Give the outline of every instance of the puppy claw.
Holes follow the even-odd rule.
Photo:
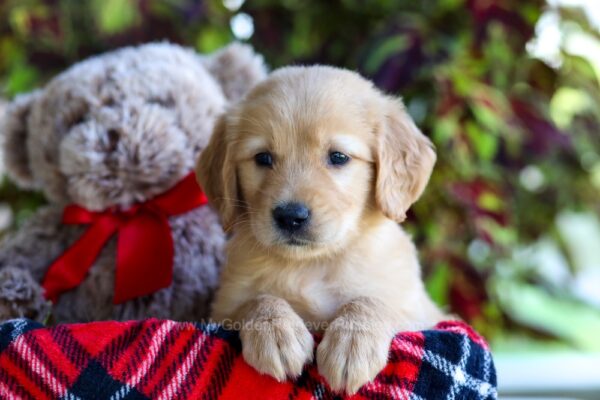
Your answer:
[[[301,375],[305,364],[312,361],[314,341],[312,336],[298,315],[291,313],[284,317],[280,317],[270,320],[255,321],[242,328],[240,335],[242,343],[243,355],[247,363],[263,374],[269,375],[281,382],[289,378],[295,379]]]
[[[391,339],[385,331],[363,330],[355,328],[349,328],[347,324],[336,323],[337,319],[328,329],[317,349],[317,364],[319,372],[325,379],[333,391],[340,392],[345,392],[349,395],[354,394],[365,384],[373,380],[382,369],[386,366]]]

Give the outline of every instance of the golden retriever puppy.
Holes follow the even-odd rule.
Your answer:
[[[210,201],[220,214],[225,229],[232,232],[221,282],[213,307],[212,319],[221,323],[238,322],[245,360],[256,369],[279,380],[300,375],[304,365],[313,358],[313,331],[324,333],[316,354],[318,368],[333,390],[354,393],[364,384],[373,379],[386,364],[391,341],[397,331],[427,328],[444,318],[425,292],[416,251],[411,240],[398,224],[404,220],[407,209],[423,192],[436,159],[431,143],[418,129],[406,112],[400,100],[383,95],[368,81],[350,71],[322,66],[281,68],[253,89],[245,99],[220,119],[208,146],[201,155],[197,165],[197,176]]]

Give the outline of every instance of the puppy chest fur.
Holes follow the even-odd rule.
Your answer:
[[[370,297],[389,305],[391,311],[400,314],[413,314],[412,323],[415,328],[426,326],[430,317],[435,319],[437,310],[422,292],[419,268],[414,248],[408,236],[392,221],[387,221],[370,229],[351,245],[352,251],[342,251],[333,255],[305,260],[293,260],[263,253],[248,259],[247,254],[252,254],[243,235],[236,235],[229,244],[228,259],[222,278],[222,284],[213,306],[213,317],[216,321],[243,319],[236,311],[259,294],[267,293],[286,300],[313,331],[319,331],[334,318],[343,305],[358,297]]]

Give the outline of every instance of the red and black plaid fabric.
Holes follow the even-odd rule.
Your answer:
[[[11,320],[0,325],[0,398],[5,399],[237,399],[334,399],[342,397],[330,391],[327,385],[319,376],[315,364],[308,366],[300,378],[293,382],[279,383],[267,376],[261,375],[243,361],[238,334],[211,324],[183,323],[153,319],[141,321],[121,322],[99,322],[48,327],[26,320]],[[437,325],[435,330],[399,333],[392,343],[388,365],[373,382],[362,388],[354,399],[496,399],[496,375],[491,355],[486,342],[468,326],[459,322],[445,322]]]

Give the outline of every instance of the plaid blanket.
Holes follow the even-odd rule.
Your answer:
[[[238,335],[212,324],[199,324],[150,319],[142,321],[120,322],[100,322],[46,327],[27,320],[11,320],[0,325],[0,398],[5,399],[216,399],[332,399],[341,397],[330,391],[318,374],[315,365],[309,365],[295,382],[280,383],[255,371],[242,360]],[[434,330],[399,333],[392,343],[388,365],[373,382],[364,386],[353,398],[397,399],[496,399],[496,375],[491,355],[486,342],[467,325],[452,321],[438,324]]]

